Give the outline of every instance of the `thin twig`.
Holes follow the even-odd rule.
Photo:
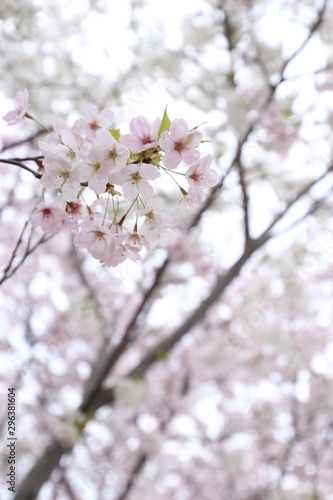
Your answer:
[[[16,257],[17,251],[22,242],[25,231],[29,222],[29,219],[27,219],[23,227],[15,246],[9,261],[7,265],[3,270],[4,274],[8,274],[7,273],[11,267],[14,259]]]
[[[40,162],[38,161],[44,158],[44,156],[43,155],[39,155],[37,156],[28,157],[22,158],[11,158],[11,160],[14,160],[19,162],[26,161],[33,161],[37,163]]]
[[[42,175],[39,173],[30,168],[16,160],[6,159],[0,159],[0,163],[9,164],[17,166],[33,174],[37,179],[41,179]]]
[[[271,231],[277,224],[295,204],[305,195],[311,190],[311,188],[323,179],[330,173],[333,171],[333,162],[330,167],[320,176],[309,183],[291,200],[289,201],[287,205],[282,211],[277,214],[271,223],[266,229],[262,235],[268,235]]]
[[[31,247],[30,248],[30,244],[28,244],[27,248],[18,264],[11,269],[10,273],[8,268],[4,275],[0,280],[0,285],[2,284],[14,274],[22,265],[28,256],[32,254],[40,245],[50,240],[54,235],[54,234],[48,236],[44,235]],[[31,238],[31,234],[29,238],[29,243],[30,243]],[[13,261],[15,256],[15,255],[11,261],[11,265]]]

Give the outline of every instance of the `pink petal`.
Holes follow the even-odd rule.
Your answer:
[[[10,124],[15,124],[19,122],[21,120],[16,121],[19,116],[19,114],[17,110],[16,109],[9,112],[4,116],[3,115],[3,120],[9,123]],[[10,123],[14,121],[16,122],[12,123]]]
[[[176,168],[181,162],[182,161],[182,157],[180,153],[176,150],[172,150],[174,151],[169,151],[165,153],[163,160],[164,165],[169,168],[172,169]]]
[[[130,125],[130,130],[132,134],[140,138],[144,135],[150,135],[151,131],[151,129],[150,125],[148,121],[145,117],[141,116],[139,116],[131,120]]]
[[[192,132],[190,132],[186,141],[186,147],[189,148],[193,148],[197,147],[200,143],[202,139],[202,135],[200,132],[194,131]]]
[[[197,183],[196,183],[189,187],[189,194],[194,203],[198,204],[202,202],[205,196]]]
[[[97,109],[96,105],[90,103],[87,107],[84,114],[85,117],[88,122],[88,123],[92,122],[96,120],[97,113]]]
[[[129,149],[135,153],[142,151],[143,146],[141,141],[136,137],[130,134],[125,134],[120,138],[120,142],[128,147]]]
[[[157,168],[152,165],[148,164],[143,164],[140,168],[140,176],[145,179],[150,180],[156,179],[157,178],[161,176],[161,175]]]
[[[170,130],[170,135],[172,139],[176,142],[187,137],[189,132],[189,128],[187,124],[184,119],[176,119],[171,123]]]
[[[109,109],[103,109],[97,116],[97,120],[100,125],[105,127],[111,125],[114,119],[114,113]]]
[[[123,190],[124,198],[129,199],[134,199],[137,195],[139,192],[138,188],[138,184],[131,181],[127,182],[123,185]]]
[[[145,199],[149,199],[153,197],[153,187],[146,181],[139,181],[138,186],[139,191],[143,198]]]
[[[151,129],[151,138],[155,140],[158,138],[158,135],[162,121],[161,119],[157,118],[153,123]]]
[[[188,150],[186,150],[186,149],[182,151],[182,157],[183,161],[187,164],[191,164],[197,161],[200,157],[200,152],[197,150],[192,149]]]

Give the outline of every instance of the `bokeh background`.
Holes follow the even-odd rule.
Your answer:
[[[152,120],[162,115],[166,105],[171,119],[183,117],[192,128],[198,124],[208,142],[202,145],[203,154],[211,153],[222,182],[196,220],[193,208],[184,213],[173,238],[138,263],[124,263],[116,268],[106,268],[73,246],[71,237],[62,233],[42,244],[25,259],[25,253],[42,235],[28,223],[10,271],[5,272],[22,230],[41,193],[41,185],[28,171],[0,162],[0,260],[2,272],[0,292],[1,498],[102,500],[139,499],[257,500],[332,499],[333,371],[332,305],[333,247],[332,191],[333,61],[333,1],[283,0],[84,1],[80,0],[2,1],[0,5],[1,55],[0,92],[1,116],[13,108],[16,91],[29,89],[32,114],[50,128],[55,118],[64,118],[71,126],[91,102],[101,109],[111,107],[121,130],[127,131],[130,119],[141,114]],[[0,123],[1,160],[37,156],[43,131],[37,124],[27,120],[14,128]],[[7,387],[17,388],[17,494],[7,491]],[[103,353],[117,348],[127,331],[126,345],[95,391],[96,403],[78,411],[90,380],[103,363]],[[161,203],[176,207],[178,192],[160,189]]]

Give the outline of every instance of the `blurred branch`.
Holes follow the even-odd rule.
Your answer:
[[[0,152],[0,154],[9,149],[13,149],[14,148],[33,141],[34,140],[40,136],[46,133],[45,130],[40,130],[38,131],[32,135],[24,139],[18,141],[12,144],[11,144],[4,146]],[[52,127],[48,127],[50,131],[52,128]]]
[[[12,276],[21,266],[29,255],[33,253],[40,245],[50,240],[54,235],[54,234],[48,236],[44,235],[33,245],[31,247],[31,242],[33,231],[32,229],[28,239],[27,245],[25,250],[18,263],[14,267],[13,264],[14,260],[17,255],[18,250],[23,241],[23,237],[29,221],[29,218],[25,223],[13,251],[11,256],[7,265],[4,269],[2,278],[0,280],[0,285]]]
[[[150,366],[159,359],[161,353],[165,354],[169,352],[180,339],[191,329],[197,324],[202,321],[206,313],[213,303],[217,300],[227,287],[238,275],[242,268],[254,251],[262,245],[266,240],[259,239],[254,241],[247,247],[242,255],[235,264],[231,267],[227,273],[219,276],[213,289],[209,296],[199,305],[196,310],[191,312],[191,314],[180,327],[176,329],[173,333],[153,347],[137,366],[128,373],[128,377],[140,377],[144,376]]]
[[[323,20],[324,14],[327,6],[328,0],[324,0],[322,7],[319,11],[317,18],[312,25],[306,37],[302,43],[294,52],[284,63],[281,69],[281,76],[277,84],[276,84],[271,87],[275,88],[281,83],[285,80],[284,74],[287,67],[302,51],[310,40],[319,27]]]
[[[98,307],[100,306],[98,298],[96,292],[90,283],[83,269],[83,263],[77,249],[74,244],[74,242],[72,239],[72,247],[70,252],[70,256],[73,262],[74,268],[77,273],[79,277],[81,282],[87,290],[89,299],[91,299]]]
[[[61,476],[55,485],[54,499],[57,499],[58,497],[57,493],[59,492],[59,486],[63,486],[63,487],[67,494],[69,500],[77,500],[77,497],[69,483],[68,479],[66,477],[66,473],[65,469],[61,466],[61,472],[62,472]]]
[[[15,500],[31,500],[36,499],[39,491],[44,482],[48,480],[52,470],[58,467],[60,459],[65,452],[70,450],[70,448],[56,440],[53,440],[36,462],[28,474],[19,488],[15,496]]]
[[[115,348],[110,346],[107,350],[104,345],[103,345],[97,358],[98,362],[94,365],[91,376],[87,381],[82,402],[80,406],[80,411],[86,412],[90,409],[97,394],[105,378],[127,348],[132,332],[135,327],[139,317],[149,299],[159,284],[163,274],[170,261],[166,258],[163,264],[156,272],[154,281],[152,285],[145,293],[137,309],[125,331],[120,341]]]
[[[244,225],[245,241],[245,245],[247,245],[251,239],[250,235],[249,226],[249,198],[247,186],[245,178],[244,168],[242,162],[239,160],[236,164],[238,172],[239,178],[239,183],[241,188],[242,194],[243,215]]]
[[[304,195],[308,194],[312,187],[314,186],[323,179],[330,173],[333,171],[333,162],[328,169],[320,176],[309,183],[291,200],[287,204],[283,210],[277,214],[271,223],[264,232],[263,235],[268,235],[271,231],[277,224],[287,213]],[[315,209],[317,209],[320,204],[318,200],[315,203]],[[304,220],[303,216],[300,220]],[[286,230],[288,230],[293,226],[291,226]],[[311,214],[311,208],[309,212]]]
[[[210,307],[223,293],[228,286],[238,275],[244,265],[255,251],[272,238],[279,235],[272,234],[272,230],[275,226],[301,198],[309,192],[312,187],[332,171],[333,164],[327,171],[315,180],[307,184],[298,194],[295,198],[288,203],[284,210],[277,215],[267,229],[256,239],[250,240],[239,260],[225,274],[218,276],[215,286],[210,294],[188,318],[185,322],[170,335],[161,341],[147,353],[140,363],[127,374],[128,377],[143,377],[152,364],[159,360],[161,352],[164,354],[168,353],[181,338],[194,326],[202,320]],[[101,393],[99,396],[99,403],[107,400]],[[314,205],[317,209],[320,205],[318,199]],[[311,214],[314,208],[312,206],[306,214]],[[295,225],[304,219],[303,217],[292,224]],[[113,393],[109,392],[113,397]]]

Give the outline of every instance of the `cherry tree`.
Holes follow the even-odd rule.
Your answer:
[[[167,14],[150,2],[126,2],[128,31],[133,56],[126,68],[102,77],[84,66],[74,52],[81,44],[88,12],[101,26],[108,13],[116,17],[113,5],[97,1],[69,12],[60,2],[50,2],[46,9],[37,2],[0,6],[6,70],[2,76],[10,102],[2,114],[9,127],[3,129],[0,165],[2,178],[1,211],[1,391],[5,400],[9,387],[16,387],[17,456],[15,493],[8,490],[7,476],[3,481],[3,497],[19,499],[203,499],[332,498],[332,433],[332,250],[332,39],[330,30],[333,8],[329,1],[240,1],[198,0],[182,7],[168,27]],[[171,101],[151,111],[150,99],[162,86]],[[3,439],[2,468],[7,473],[8,450]],[[1,409],[2,428],[6,437],[7,405]],[[191,119],[191,112],[204,117],[205,125]],[[185,100],[189,116],[178,111]]]

